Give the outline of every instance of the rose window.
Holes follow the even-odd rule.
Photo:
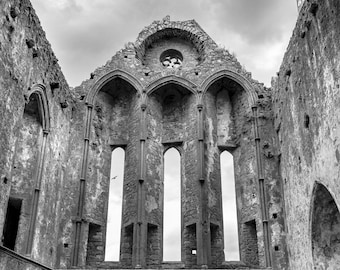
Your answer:
[[[173,49],[170,49],[163,52],[160,57],[160,60],[163,66],[167,68],[179,68],[182,64],[183,58],[182,54],[178,51]]]

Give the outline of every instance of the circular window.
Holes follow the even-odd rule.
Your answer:
[[[173,49],[170,49],[163,52],[160,57],[160,61],[164,67],[169,68],[177,68],[181,66],[182,64],[183,58],[182,54],[178,51]]]

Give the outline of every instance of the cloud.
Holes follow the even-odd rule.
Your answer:
[[[217,1],[214,5],[215,21],[219,29],[225,29],[234,33],[238,33],[246,42],[254,44],[272,42],[283,39],[281,38],[286,29],[286,25],[287,21],[294,20],[296,18],[296,14],[291,7],[294,1],[272,0],[240,0],[236,1],[229,0],[225,1]]]
[[[236,1],[228,0],[223,1],[214,1],[213,4],[211,17],[214,18],[211,24],[205,29],[218,44],[223,44],[226,48],[235,53],[239,61],[249,71],[253,73],[253,78],[270,86],[271,77],[275,75],[280,65],[297,17],[297,11],[295,1],[277,0],[240,0]]]
[[[170,15],[172,20],[182,20],[195,19],[208,34],[218,43],[236,53],[241,63],[259,79],[269,85],[271,76],[275,75],[283,54],[282,49],[287,45],[297,14],[295,2],[283,0],[217,0],[213,1],[203,0],[188,0],[184,1],[176,0],[128,0],[117,0],[113,1],[105,0],[61,0],[57,1],[47,0],[31,0],[34,6],[55,52],[61,66],[70,85],[76,86],[89,77],[89,75],[96,67],[101,66],[129,41],[135,41],[139,32],[153,21],[161,19],[166,15]],[[268,57],[271,61],[268,66]],[[273,52],[274,47],[277,51]]]
[[[34,8],[43,9],[46,11],[52,9],[57,12],[65,12],[72,11],[70,12],[82,10],[81,9],[81,6],[77,4],[77,1],[75,0],[60,0],[56,1],[52,0],[38,1],[33,1],[35,0],[31,1],[34,7]]]

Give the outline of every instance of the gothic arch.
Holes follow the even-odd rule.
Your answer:
[[[87,196],[86,198],[86,182],[89,178],[88,171],[88,164],[90,157],[90,146],[92,127],[93,118],[96,114],[96,108],[93,108],[95,104],[98,93],[102,91],[105,87],[116,79],[120,79],[131,87],[134,96],[135,94],[138,99],[137,93],[142,93],[142,84],[131,74],[122,70],[117,69],[107,73],[98,79],[91,87],[85,101],[86,106],[86,113],[84,127],[84,133],[83,151],[80,171],[79,188],[79,196],[78,205],[76,211],[77,221],[76,221],[74,242],[75,242],[73,254],[71,262],[72,265],[77,265],[80,259],[81,249],[80,243],[83,236],[82,231],[84,212]],[[120,91],[118,95],[123,93],[125,91]],[[124,145],[127,142],[123,142]]]
[[[213,74],[204,80],[202,84],[200,85],[200,89],[205,93],[213,83],[223,78],[228,78],[236,82],[246,91],[248,95],[249,105],[251,106],[255,106],[257,101],[257,98],[255,90],[253,85],[245,77],[234,71],[225,69],[226,70],[221,70]]]
[[[136,90],[137,92],[141,93],[143,88],[141,84],[134,76],[127,72],[119,69],[117,69],[109,72],[99,78],[92,86],[86,98],[86,103],[92,105],[93,105],[96,96],[105,84],[112,80],[116,78],[120,78],[132,85]]]
[[[17,173],[12,173],[12,182],[18,183],[11,186],[11,195],[17,198],[15,206],[19,212],[15,226],[18,226],[10,234],[16,235],[16,233],[27,236],[18,238],[18,244],[14,241],[11,245],[13,249],[16,244],[20,253],[31,254],[33,245],[38,213],[40,193],[43,180],[43,171],[45,167],[45,157],[47,150],[47,140],[50,128],[50,115],[45,85],[39,84],[34,84],[24,95],[25,102],[23,111],[21,129],[18,135],[16,145],[14,158],[19,169]],[[23,216],[20,209],[23,200],[25,204],[30,206],[25,210],[27,214]],[[25,160],[21,158],[23,149],[28,149],[29,155],[25,157]],[[32,164],[29,166],[23,166],[23,164]],[[26,225],[20,227],[20,223]],[[25,202],[29,199],[30,203]]]
[[[181,77],[179,77],[174,75],[170,75],[158,79],[155,81],[151,83],[146,87],[146,91],[147,95],[150,95],[158,89],[167,84],[173,83],[181,86],[184,88],[185,88],[193,94],[195,94],[198,92],[197,91],[193,89],[197,89],[197,85],[190,81]]]
[[[244,104],[244,108],[247,112],[249,117],[253,118],[250,128],[253,130],[246,135],[244,134],[241,136],[248,136],[249,139],[255,141],[255,143],[244,147],[247,149],[252,149],[248,151],[253,151],[254,159],[254,164],[257,168],[256,173],[258,184],[257,195],[260,202],[259,215],[262,219],[258,221],[263,225],[258,227],[263,233],[263,238],[258,240],[262,242],[264,260],[264,264],[267,268],[272,265],[271,247],[270,232],[268,224],[268,203],[266,195],[266,189],[262,157],[260,148],[261,144],[260,143],[261,139],[259,131],[260,129],[258,121],[257,102],[256,86],[253,85],[247,78],[233,70],[227,69],[222,69],[209,76],[200,84],[199,88],[202,92],[202,104],[208,100],[209,100],[209,92],[212,91],[211,94],[218,93],[218,89],[224,86],[224,79],[230,80],[230,86],[233,86],[233,93],[241,94],[244,102],[236,98],[236,103]],[[232,148],[237,149],[242,146],[239,145],[232,140],[230,142],[221,140],[221,144],[225,149]],[[248,259],[249,256],[245,252],[240,254],[241,256],[241,260],[248,264],[252,264],[255,262]],[[248,220],[245,219],[237,221],[243,226],[248,226],[250,221],[252,224],[256,224],[256,219]],[[246,231],[242,234],[241,230],[240,244],[242,247],[242,243],[247,243],[243,240],[248,238]],[[242,111],[236,115],[243,115]],[[219,86],[217,83],[219,82],[223,84]],[[241,134],[239,129],[237,134]],[[211,106],[207,106],[208,110]],[[235,162],[239,165],[239,161]],[[237,109],[239,106],[235,106]],[[259,261],[257,258],[255,261]]]
[[[46,93],[46,89],[44,85],[40,84],[36,84],[32,86],[32,87],[25,95],[25,103],[28,104],[30,100],[30,98],[32,94],[36,94],[38,97],[39,107],[42,123],[42,127],[44,131],[49,131],[50,129],[50,115],[48,103],[48,99]]]
[[[182,152],[183,152],[182,146],[175,145],[171,145],[172,144],[168,145],[164,145],[163,157],[165,153],[169,150],[173,148],[179,152],[177,153],[181,154],[179,155],[182,156]]]
[[[318,182],[315,182],[313,190],[312,200],[311,201],[310,222],[311,244],[313,261],[315,269],[334,269],[340,264],[340,214],[338,206],[329,190],[322,184]]]

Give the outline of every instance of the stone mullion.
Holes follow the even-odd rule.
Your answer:
[[[198,113],[198,170],[199,192],[199,208],[197,228],[197,264],[203,267],[207,267],[208,263],[208,245],[207,241],[208,237],[208,228],[206,202],[206,186],[204,174],[204,137],[203,114],[203,107],[202,103],[197,105]]]
[[[82,233],[82,225],[84,221],[84,216],[83,216],[85,201],[86,185],[87,167],[88,161],[89,145],[90,131],[92,115],[92,111],[93,107],[92,104],[87,104],[86,117],[85,129],[83,150],[81,168],[79,188],[79,194],[78,201],[77,212],[75,220],[75,236],[73,254],[71,264],[73,266],[77,266],[79,261],[79,256],[81,239]]]
[[[38,209],[38,205],[40,194],[42,178],[46,149],[47,135],[48,137],[49,131],[50,130],[43,130],[43,136],[42,145],[40,150],[40,154],[38,160],[38,168],[36,176],[35,184],[35,188],[33,194],[33,200],[32,198],[33,204],[31,210],[31,212],[28,233],[28,238],[26,248],[26,254],[30,254],[32,250],[34,234],[35,229],[36,225],[36,221]]]
[[[263,171],[263,165],[260,147],[260,143],[259,128],[257,112],[257,106],[252,106],[253,119],[254,119],[253,123],[253,127],[255,139],[256,155],[257,170],[259,186],[259,197],[260,201],[261,211],[263,230],[263,237],[265,253],[265,259],[266,267],[271,267],[272,264],[270,244],[270,239],[268,219],[269,219],[268,214],[268,208],[267,210],[268,201],[266,192],[265,181]]]
[[[145,146],[147,134],[146,131],[146,110],[147,106],[143,103],[141,106],[141,119],[140,124],[141,128],[140,135],[140,148],[139,167],[139,175],[137,191],[137,216],[136,229],[135,231],[136,235],[135,239],[136,243],[135,244],[136,250],[134,259],[136,268],[140,268],[146,264],[147,226],[145,216],[145,188],[144,183],[146,176],[145,165]]]

